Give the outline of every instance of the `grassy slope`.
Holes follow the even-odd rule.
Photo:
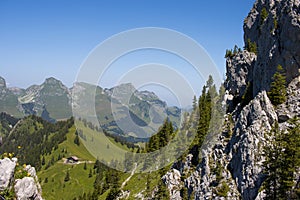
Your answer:
[[[83,144],[84,141],[80,140],[81,144],[78,146],[74,144],[75,134],[75,126],[73,126],[67,135],[67,140],[60,144],[56,150],[49,155],[45,156],[46,165],[44,165],[42,170],[37,174],[41,181],[43,196],[46,200],[50,199],[61,199],[70,200],[84,193],[88,193],[93,191],[93,186],[96,176],[93,172],[93,177],[88,178],[90,168],[93,168],[94,163],[87,163],[87,170],[84,170],[84,161],[95,161],[95,157],[93,157]],[[87,137],[86,145],[90,145],[92,143],[90,139],[92,134],[94,137],[94,147],[97,143],[97,151],[108,160],[116,157],[120,158],[120,155],[117,155],[118,151],[128,151],[129,149],[124,145],[117,143],[110,138],[109,139],[103,134],[85,127],[81,124],[81,128]],[[56,161],[59,155],[63,156],[65,158],[71,156],[77,156],[82,163],[75,165],[71,165],[63,164],[63,160]],[[47,169],[44,168],[53,156],[55,164]],[[69,169],[70,177],[70,181],[64,182],[67,171]],[[130,174],[124,174],[120,179],[121,184]],[[107,191],[98,199],[105,199],[109,191]],[[48,183],[45,183],[45,178],[48,178]],[[107,144],[111,147],[107,150]],[[68,153],[63,153],[66,149]]]
[[[145,195],[146,185],[147,177],[147,173],[143,173],[145,174],[134,174],[124,187],[123,190],[126,191],[126,190],[130,191],[130,195],[128,199],[130,200],[134,200],[137,198],[134,196],[143,191],[143,195]],[[153,191],[153,189],[157,186],[159,181],[160,181],[160,176],[158,172],[157,171],[151,173],[149,181],[150,181],[150,190]]]
[[[0,101],[0,112],[6,112],[14,116],[15,117],[23,117],[23,114],[19,111],[17,107],[18,103],[18,101],[17,96],[13,94],[10,92],[8,92],[4,98],[4,99]]]
[[[76,122],[76,126],[81,130],[83,131],[83,133],[86,137],[86,141],[82,141],[83,144],[88,148],[92,155],[100,160],[105,160],[106,162],[110,162],[111,160],[116,159],[120,161],[124,158],[126,150],[123,150],[127,148],[124,145],[121,149],[119,145],[115,145],[111,140],[102,133],[100,133],[96,131],[86,127],[81,123],[83,122]]]
[[[93,191],[93,184],[95,179],[95,175],[88,179],[89,168],[93,168],[93,164],[87,164],[87,170],[83,170],[83,164],[73,165],[67,165],[58,163],[38,175],[41,178],[42,182],[43,197],[48,200],[55,199],[61,199],[70,200],[84,193],[88,193]],[[68,182],[64,182],[65,175],[69,169],[70,179]],[[48,177],[48,183],[45,183],[45,178]]]
[[[75,165],[71,165],[63,164],[63,160],[57,161],[58,154],[62,155],[63,149],[67,149],[67,153],[65,153],[65,157],[73,155],[78,157],[82,161],[95,161],[95,159],[86,149],[83,145],[78,146],[74,144],[75,133],[75,127],[72,127],[67,135],[67,140],[60,144],[58,148],[49,155],[45,156],[46,163],[51,160],[52,156],[53,156],[56,162],[54,165],[45,170],[45,165],[43,168],[38,174],[39,179],[40,177],[43,193],[43,197],[48,200],[49,199],[72,199],[81,195],[85,192],[88,193],[93,191],[93,185],[95,178],[95,174],[90,179],[88,176],[90,168],[93,168],[93,163],[87,164],[87,170],[84,170],[84,163]],[[69,170],[70,176],[70,181],[64,182],[67,170]],[[48,178],[48,183],[44,183],[46,178]]]

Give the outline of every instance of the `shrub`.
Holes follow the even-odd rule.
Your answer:
[[[264,6],[261,11],[261,22],[265,21],[268,16],[268,12],[266,8]]]
[[[227,197],[227,195],[230,189],[226,182],[222,182],[221,187],[220,186],[217,190],[217,195],[223,197]]]
[[[257,46],[256,42],[252,42],[248,37],[247,41],[246,48],[245,48],[247,51],[255,53],[257,55],[258,50],[257,52]]]

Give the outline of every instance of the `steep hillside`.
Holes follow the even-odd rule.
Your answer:
[[[75,127],[73,126],[66,135],[66,140],[58,145],[51,153],[46,155],[41,158],[45,160],[44,161],[42,167],[38,174],[43,192],[43,197],[46,199],[72,199],[81,195],[85,193],[89,193],[93,191],[93,184],[95,180],[95,175],[93,167],[96,159],[88,152],[83,144],[78,145],[74,143],[75,136]],[[73,164],[69,164],[65,163],[67,158],[73,156],[77,156],[80,162]],[[69,180],[65,180],[67,172],[69,175]]]
[[[299,6],[300,2],[292,0],[257,0],[253,8],[244,22],[245,38],[245,50],[235,48],[226,52],[226,58],[227,78],[225,84],[226,91],[225,98],[227,106],[227,112],[222,131],[217,136],[216,143],[212,146],[201,147],[199,164],[195,170],[185,170],[192,167],[192,163],[181,161],[163,177],[168,188],[172,199],[243,199],[247,200],[260,199],[299,199],[299,180],[300,124],[300,106],[299,99],[300,95],[299,62],[300,28],[299,21],[300,13]],[[199,156],[192,152],[184,160]]]
[[[20,163],[25,164],[32,164],[38,171],[41,167],[42,163],[40,156],[44,154],[50,153],[57,145],[65,140],[68,130],[74,123],[72,119],[54,124],[48,122],[39,117],[35,116],[29,116],[20,120],[14,127],[7,135],[3,136],[3,140],[0,149],[0,154],[8,152],[14,153],[17,158],[18,158]]]

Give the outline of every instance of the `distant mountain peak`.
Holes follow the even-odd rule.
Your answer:
[[[53,77],[48,77],[50,78],[46,78],[43,84],[43,85],[47,84],[52,85],[63,85],[63,84],[60,80],[56,79]]]

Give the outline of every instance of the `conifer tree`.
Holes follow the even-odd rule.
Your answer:
[[[286,77],[284,73],[283,67],[280,64],[279,66],[278,64],[276,73],[273,75],[272,80],[270,91],[269,90],[268,95],[272,103],[272,104],[276,106],[285,102],[287,93],[286,90]]]
[[[64,179],[64,182],[68,182],[70,179],[70,177],[69,170],[68,170]]]
[[[280,133],[278,122],[276,122],[269,135],[274,137],[274,140],[271,145],[264,147],[264,152],[266,157],[266,161],[264,163],[265,169],[265,173],[267,176],[266,180],[265,180],[264,184],[266,195],[265,199],[267,200],[272,199],[278,199],[279,192],[278,189],[279,174],[278,172],[280,168],[281,164],[281,145],[280,147],[281,141],[281,131]]]
[[[300,124],[298,119],[295,118],[290,121],[291,128],[289,128],[287,132],[280,131],[278,123],[276,122],[274,127],[271,132],[271,136],[273,135],[274,139],[272,143],[269,147],[265,147],[264,152],[265,152],[266,160],[264,163],[265,168],[265,172],[267,176],[265,181],[264,186],[266,193],[265,199],[299,199],[299,192],[296,192],[297,188],[294,188],[294,176],[297,169],[300,165]]]
[[[77,135],[76,134],[74,141],[75,144],[79,146],[80,144],[79,136]]]
[[[258,51],[257,50],[257,46],[256,42],[252,42],[248,37],[247,42],[245,49],[247,50],[247,51],[255,53],[257,56]]]
[[[88,177],[91,178],[92,176],[92,169],[90,168]]]
[[[159,149],[162,147],[166,146],[172,138],[173,136],[173,126],[171,121],[167,118],[164,122],[164,123],[160,128],[157,134],[154,135],[150,137],[149,141],[146,145],[146,148],[147,152],[151,152]]]
[[[45,157],[43,155],[41,163],[43,165],[45,165]]]

